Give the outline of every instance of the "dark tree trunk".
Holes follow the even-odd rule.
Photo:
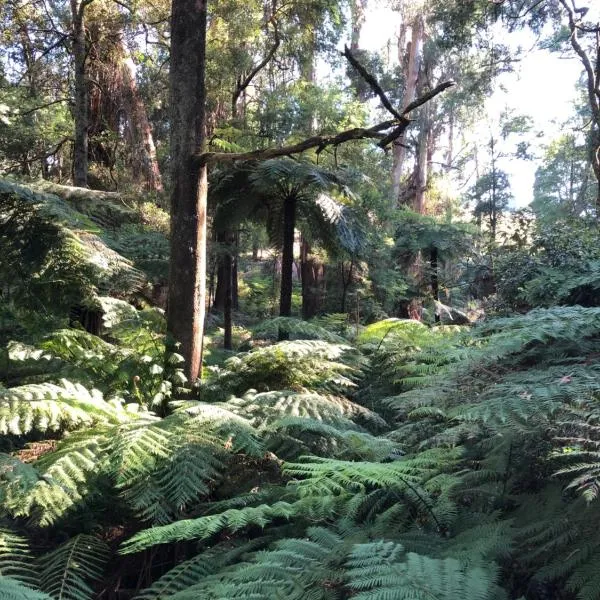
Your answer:
[[[239,232],[236,232],[234,241],[234,245],[232,257],[231,293],[232,310],[239,310],[239,293],[238,276],[239,254]]]
[[[320,265],[318,260],[310,254],[311,248],[307,241],[303,239],[301,244],[300,257],[300,269],[302,288],[302,315],[303,319],[309,319],[315,316],[319,309],[320,300],[319,287],[319,277]]]
[[[224,338],[223,347],[227,350],[232,350],[232,328],[233,324],[232,315],[232,291],[233,259],[231,253],[228,251],[224,257],[225,296],[224,313]]]
[[[226,273],[225,258],[226,253],[225,245],[228,239],[228,231],[217,233],[216,240],[218,245],[217,260],[217,279],[213,303],[211,309],[212,312],[224,312],[225,308],[225,299],[227,291],[227,287],[226,283],[227,277]]]
[[[287,196],[284,202],[283,221],[283,241],[280,298],[280,316],[291,317],[291,309],[293,282],[293,256],[295,232],[295,228],[296,208],[297,200],[295,196]],[[280,340],[288,338],[281,330],[278,336]]]
[[[85,25],[84,18],[85,8],[90,1],[71,0],[72,26],[72,47],[74,62],[74,83],[75,93],[73,113],[75,125],[73,152],[73,185],[81,187],[88,187],[88,96],[85,65],[86,59]]]
[[[186,360],[186,372],[191,382],[195,381],[201,373],[205,305],[207,168],[193,159],[193,153],[199,149],[203,152],[205,145],[205,76],[207,0],[173,0],[171,15],[171,50],[170,61],[172,179],[171,210],[171,247],[168,310],[168,331],[181,346],[181,352]]]
[[[340,307],[340,312],[342,313],[346,312],[346,307],[347,293],[350,285],[352,281],[354,264],[354,259],[352,259],[348,268],[347,274],[346,272],[343,261],[339,264],[341,265],[342,287],[342,293]]]
[[[431,246],[430,251],[431,284],[432,294],[434,301],[439,301],[439,285],[438,262],[438,250],[436,246]],[[435,322],[440,322],[440,316],[436,310],[434,315]]]

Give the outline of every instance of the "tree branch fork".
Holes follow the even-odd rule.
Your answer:
[[[263,160],[300,154],[308,150],[316,149],[317,155],[328,147],[335,147],[352,140],[374,139],[379,140],[378,146],[385,149],[402,135],[412,122],[408,114],[431,100],[447,89],[455,85],[454,81],[450,80],[441,83],[412,102],[401,112],[395,109],[387,96],[377,81],[353,55],[346,45],[343,54],[353,67],[368,84],[381,101],[382,105],[391,113],[393,119],[381,122],[371,127],[361,127],[349,129],[333,135],[316,135],[296,143],[284,146],[262,149],[246,152],[233,153],[197,151],[193,156],[194,163],[197,167],[219,163],[249,160]]]

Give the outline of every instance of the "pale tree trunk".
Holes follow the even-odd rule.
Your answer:
[[[361,31],[365,21],[367,2],[367,0],[352,0],[351,9],[351,40],[350,49],[354,52],[360,48],[360,39]]]
[[[403,98],[403,108],[409,105],[416,97],[425,30],[424,20],[422,16],[416,16],[410,24],[411,32],[411,40],[407,46],[404,45],[406,36],[406,24],[401,24],[398,52],[400,64],[405,66],[404,72],[405,78],[405,88]],[[406,137],[403,133],[393,144],[392,188],[395,205],[399,202],[401,187],[402,172],[406,155]]]
[[[425,214],[425,196],[427,188],[429,167],[429,153],[431,125],[430,120],[430,107],[428,104],[423,110],[418,141],[418,148],[414,173],[414,187],[413,210],[420,214]]]
[[[138,90],[135,73],[135,65],[124,43],[121,41],[123,49],[122,69],[123,93],[124,108],[127,117],[132,157],[132,168],[134,179],[143,181],[147,191],[162,192],[162,180],[156,154],[156,149],[150,125],[145,107]]]
[[[88,95],[86,75],[86,47],[84,14],[86,6],[93,0],[71,0],[72,30],[71,34],[74,65],[74,88],[75,92],[73,114],[75,126],[73,150],[73,185],[86,188],[88,184]]]
[[[196,150],[204,151],[206,145],[205,122],[205,79],[207,0],[173,0],[171,16],[171,63],[170,76],[172,177],[171,212],[171,246],[168,309],[168,331],[181,346],[181,351],[186,361],[186,372],[191,382],[197,380],[201,372],[205,308],[207,169],[205,162],[200,162],[192,156]]]
[[[570,41],[573,48],[584,67],[585,71],[588,100],[591,112],[592,124],[592,138],[590,142],[590,160],[597,183],[596,204],[597,210],[600,214],[600,22],[590,33],[595,33],[595,47],[591,57],[581,44],[579,37],[581,33],[579,12],[575,7],[575,3],[570,4],[567,0],[558,0],[567,13],[569,21],[569,28],[571,32]]]

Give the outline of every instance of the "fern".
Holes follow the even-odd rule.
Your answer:
[[[313,339],[336,344],[344,344],[348,341],[343,337],[334,333],[314,322],[304,321],[288,317],[277,317],[263,322],[256,326],[253,330],[254,339],[264,339],[277,340],[281,332],[285,333],[292,339]]]
[[[453,600],[459,598],[483,600],[502,597],[496,583],[498,569],[491,565],[473,567],[465,570],[457,560],[449,558],[445,559],[436,559],[411,553],[405,554],[402,546],[391,542],[375,542],[366,544],[358,544],[352,549],[347,563],[348,569],[349,588],[354,591],[353,597],[362,600],[408,599],[423,600],[434,598]]]
[[[79,384],[75,384],[63,379],[60,385],[50,384],[35,384],[0,390],[0,434],[22,435],[34,431],[44,432],[65,429],[75,429],[96,424],[113,424],[129,420],[135,415],[135,411],[130,410],[118,400],[105,401],[100,393],[96,390],[89,391]]]
[[[87,535],[78,535],[63,544],[51,552],[39,558],[40,573],[39,578],[39,587],[56,600],[86,600],[92,597],[93,591],[89,585],[101,579],[109,554],[107,546],[95,537]]]
[[[50,595],[33,589],[23,584],[19,581],[0,575],[0,597],[4,600],[54,600]]]
[[[0,578],[10,578],[18,581],[33,587],[37,576],[35,570],[31,568],[31,554],[28,541],[24,538],[7,529],[3,528],[0,531]]]

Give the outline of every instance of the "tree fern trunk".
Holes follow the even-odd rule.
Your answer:
[[[284,202],[282,266],[280,296],[280,316],[291,317],[291,308],[293,281],[293,257],[295,228],[296,206],[297,201],[295,196],[287,196]],[[279,335],[279,339],[286,339],[286,335],[280,331]]]

